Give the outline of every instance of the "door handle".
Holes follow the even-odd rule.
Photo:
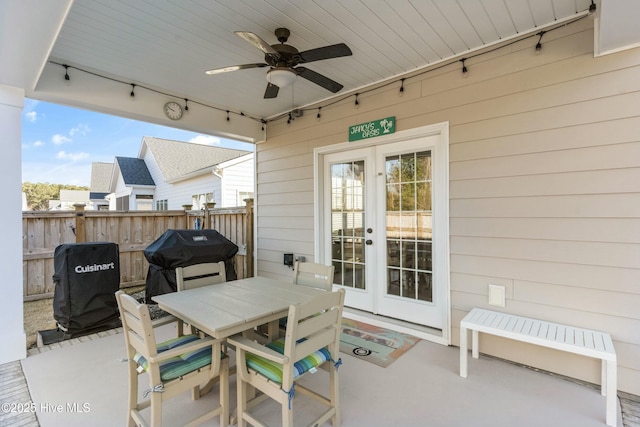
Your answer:
[[[373,240],[367,239],[365,242],[366,245],[372,245],[373,242],[371,241]]]

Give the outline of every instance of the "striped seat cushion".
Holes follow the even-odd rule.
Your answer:
[[[256,371],[267,378],[278,383],[282,383],[283,375],[283,369],[282,365],[253,354],[247,352],[246,359],[247,367]],[[298,377],[311,369],[319,366],[331,358],[330,353],[326,347],[318,350],[312,354],[298,361],[294,365],[294,379]],[[279,339],[265,346],[281,354],[284,354],[284,339]]]
[[[205,366],[211,364],[212,354],[211,347],[204,347],[204,348],[177,356],[164,361],[160,363],[160,375],[162,380],[166,381],[174,379]],[[160,353],[201,339],[196,335],[192,334],[179,337],[157,344],[157,351]],[[134,357],[134,361],[146,372],[149,364],[145,357],[138,352]]]

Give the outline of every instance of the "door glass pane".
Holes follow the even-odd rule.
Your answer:
[[[361,289],[365,289],[364,265],[365,261],[364,241],[365,205],[365,165],[363,160],[333,164],[330,166],[331,176],[331,224],[332,246],[332,263],[335,267],[334,282],[339,285]]]
[[[388,156],[385,160],[386,184],[387,281],[387,294],[414,300],[433,301],[432,276],[432,181],[431,151]]]

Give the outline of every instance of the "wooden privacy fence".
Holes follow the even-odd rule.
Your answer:
[[[211,208],[203,211],[132,211],[128,212],[108,211],[84,211],[84,205],[76,206],[76,211],[23,211],[23,293],[25,301],[52,297],[54,289],[53,277],[54,271],[54,251],[57,246],[67,243],[96,242],[110,242],[117,243],[119,247],[120,276],[120,286],[124,288],[145,284],[148,268],[148,264],[142,251],[168,229],[182,229],[211,228],[216,230],[239,247],[238,254],[233,258],[238,279],[253,276],[253,257],[246,254],[253,254],[253,201],[248,199],[245,207],[215,209]]]

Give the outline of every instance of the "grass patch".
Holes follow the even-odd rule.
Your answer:
[[[36,347],[37,343],[37,332],[56,328],[56,322],[53,316],[53,298],[44,299],[24,302],[23,306],[24,314],[24,327],[27,338],[27,349]],[[122,289],[129,294],[137,293],[145,290],[145,286],[136,286]]]

